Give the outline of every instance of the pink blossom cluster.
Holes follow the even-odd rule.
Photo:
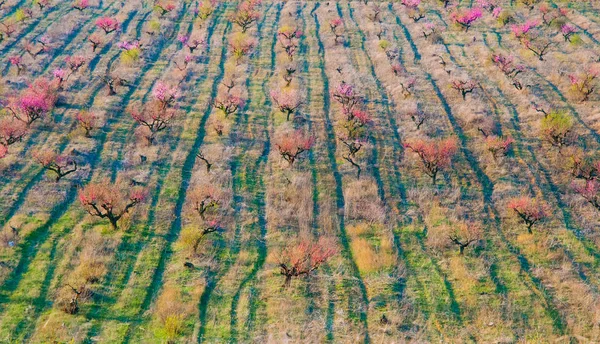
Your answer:
[[[98,19],[97,19],[95,23],[100,28],[107,34],[112,32],[118,29],[119,25],[118,21],[114,18],[108,17],[103,17]]]
[[[402,4],[407,7],[413,9],[415,9],[420,5],[421,1],[422,0],[402,0]]]
[[[529,20],[524,23],[519,25],[512,25],[511,30],[517,39],[525,38],[525,37],[532,29],[536,28],[539,24],[540,23],[536,20]]]
[[[126,50],[136,49],[140,47],[140,45],[139,41],[127,42],[129,41],[122,41],[124,42],[119,42],[117,46],[121,49]]]
[[[482,11],[480,7],[475,7],[463,12],[453,12],[450,17],[458,24],[464,27],[467,31],[473,23],[477,20],[482,17]]]
[[[179,97],[179,90],[174,86],[171,87],[162,82],[158,82],[153,91],[153,96],[159,101],[165,104],[169,104]]]

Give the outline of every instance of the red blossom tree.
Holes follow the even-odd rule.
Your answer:
[[[404,147],[414,152],[420,159],[423,165],[425,174],[432,178],[432,185],[435,185],[438,173],[451,165],[451,160],[458,150],[457,140],[452,137],[451,138],[441,139],[419,139],[410,141],[403,145]]]
[[[55,182],[59,182],[61,178],[77,171],[78,167],[77,162],[72,158],[66,155],[57,154],[55,151],[48,149],[42,149],[32,154],[34,158],[43,168],[56,174]]]
[[[315,140],[315,136],[309,136],[305,135],[302,131],[299,130],[291,132],[285,133],[279,137],[275,144],[282,158],[288,162],[291,167],[294,163],[302,153],[309,150],[313,147]]]
[[[146,197],[146,191],[140,188],[130,188],[129,192],[125,192],[123,187],[117,183],[113,183],[107,181],[99,183],[91,183],[85,186],[79,193],[79,199],[81,204],[90,215],[102,218],[107,218],[114,230],[118,230],[118,223],[122,217],[138,204],[144,201]]]
[[[511,210],[519,217],[521,221],[527,225],[528,232],[532,234],[532,228],[534,225],[548,216],[549,210],[548,206],[544,204],[533,198],[525,196],[511,199],[507,204],[507,208]]]
[[[293,277],[307,276],[337,253],[335,246],[331,241],[321,237],[318,241],[301,240],[297,243],[288,245],[280,254],[279,259],[280,274],[286,277],[282,287],[286,288],[290,286]]]

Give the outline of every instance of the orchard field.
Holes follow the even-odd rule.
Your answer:
[[[596,1],[520,0],[287,1],[95,0],[0,0],[0,334],[0,343],[322,343],[440,343],[595,343],[600,341],[600,151],[600,3]]]

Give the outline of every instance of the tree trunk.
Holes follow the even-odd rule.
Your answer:
[[[284,288],[288,288],[291,284],[292,276],[291,274],[287,274],[286,276],[285,274],[285,279],[284,283],[282,287]]]

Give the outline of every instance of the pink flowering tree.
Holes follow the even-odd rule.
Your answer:
[[[92,47],[92,52],[96,52],[97,48],[103,43],[103,38],[97,33],[92,33],[88,38],[88,43],[89,41]]]
[[[176,87],[171,87],[159,81],[153,91],[154,100],[145,106],[141,110],[134,108],[130,110],[131,115],[136,122],[142,126],[138,133],[144,137],[149,145],[154,144],[157,133],[166,129],[177,117],[178,111],[172,107],[177,99],[179,91]]]
[[[69,56],[65,58],[65,61],[68,67],[71,71],[72,73],[76,73],[80,70],[82,66],[84,66],[87,61],[87,57],[80,55],[72,55],[74,56]]]
[[[342,41],[343,31],[343,22],[341,18],[335,18],[330,21],[329,24],[331,32],[334,34],[335,38],[335,43],[337,44],[341,42]]]
[[[0,117],[0,158],[5,157],[8,152],[8,147],[16,143],[21,141],[23,137],[27,134],[28,130],[26,124],[11,117],[6,116],[4,117]]]
[[[409,18],[413,19],[414,22],[417,22],[425,17],[423,13],[420,11],[419,6],[421,2],[421,0],[402,0],[401,3],[405,6],[407,10],[407,14]]]
[[[74,159],[66,155],[59,154],[52,150],[48,149],[42,149],[33,153],[34,159],[45,169],[55,174],[55,182],[59,182],[61,178],[62,178],[72,173],[76,172],[78,168],[77,163]]]
[[[284,133],[276,140],[275,144],[282,158],[288,162],[290,167],[297,161],[301,154],[309,150],[314,146],[315,140],[315,136],[307,136],[301,130]]]
[[[302,31],[296,28],[289,26],[284,26],[279,29],[278,34],[278,40],[281,46],[284,50],[288,56],[291,62],[292,61],[297,49],[299,44],[299,40],[302,35]]]
[[[457,139],[450,137],[452,138],[440,139],[418,139],[409,141],[403,145],[405,148],[415,153],[420,159],[424,171],[432,180],[432,185],[436,185],[437,176],[440,171],[445,169],[451,165],[452,159],[456,154],[458,150]]]
[[[255,8],[261,3],[257,1],[243,1],[238,7],[235,13],[230,16],[230,21],[240,26],[242,33],[245,33],[253,23],[257,21],[260,17],[260,12]]]
[[[523,87],[522,83],[517,79],[517,76],[525,71],[525,66],[520,64],[516,64],[513,57],[500,54],[495,54],[492,56],[492,60],[494,63],[502,72],[508,79],[510,79],[516,89],[521,90]]]
[[[528,231],[531,234],[534,225],[547,217],[550,210],[547,205],[531,197],[524,196],[511,199],[507,204],[507,208],[516,214],[523,223],[526,224]]]
[[[17,120],[21,121],[29,126],[38,119],[43,119],[54,108],[57,98],[55,85],[49,80],[44,78],[41,78],[36,80],[16,98],[11,101],[7,108]]]
[[[89,0],[75,0],[72,5],[72,9],[73,8],[81,12],[82,11],[86,9],[90,6],[89,4]]]
[[[537,20],[529,20],[524,23],[511,26],[511,30],[517,39],[521,41],[525,39],[530,40],[534,39],[538,34],[535,30],[539,24]]]
[[[577,194],[584,198],[584,199],[598,210],[600,210],[600,188],[597,180],[588,180],[583,183],[573,183],[573,188]]]
[[[61,68],[58,68],[53,71],[53,75],[57,83],[58,90],[62,90],[62,89],[64,85],[68,80],[71,74],[72,73],[69,73],[65,70]]]
[[[29,55],[35,60],[38,56],[49,51],[50,51],[50,42],[47,37],[43,37],[36,41],[28,41],[23,44],[23,48],[27,53]]]
[[[22,61],[22,59],[20,56],[16,55],[14,56],[9,57],[9,63],[17,68],[17,75],[19,75],[25,70],[25,66]]]
[[[33,0],[33,4],[37,5],[40,10],[41,11],[42,11],[50,4],[50,0]]]
[[[172,1],[159,1],[155,4],[154,9],[161,15],[159,16],[163,16],[171,12],[176,8],[176,4]]]
[[[90,137],[91,131],[99,127],[99,118],[95,113],[87,111],[79,111],[76,116],[76,120],[79,125],[85,132],[85,137]]]
[[[240,64],[242,58],[249,55],[257,44],[256,40],[242,33],[237,33],[239,34],[234,34],[231,38],[229,42],[229,46],[231,53],[236,61],[237,64]]]
[[[432,35],[436,33],[436,27],[434,23],[430,22],[425,22],[422,26],[422,31],[423,35],[426,39],[430,37]]]
[[[190,54],[193,54],[194,50],[205,43],[203,40],[194,39],[190,39],[189,36],[183,35],[178,35],[178,40],[181,44],[189,49]]]
[[[240,96],[227,92],[229,93],[223,93],[216,97],[214,101],[214,108],[221,110],[226,117],[236,112],[244,106],[244,100]]]
[[[369,126],[372,122],[371,115],[367,112],[359,109],[355,109],[345,115],[346,119],[341,126],[341,132],[339,136],[340,140],[348,150],[346,155],[342,157],[357,169],[357,178],[360,178],[361,170],[361,166],[356,161],[356,154],[360,151],[367,141],[369,134]]]
[[[477,0],[476,2],[477,6],[488,11],[488,12],[493,13],[496,9],[500,8],[501,4],[500,0]]]
[[[578,75],[574,74],[570,74],[569,78],[571,86],[571,91],[579,97],[581,102],[587,101],[591,95],[595,92],[598,76],[600,72],[595,69],[589,69],[583,72]]]
[[[490,152],[494,160],[497,161],[500,156],[505,156],[511,148],[514,141],[511,136],[506,138],[494,135],[488,135],[485,139],[485,145],[486,149]]]
[[[171,86],[167,84],[162,82],[158,82],[155,87],[152,93],[156,102],[158,102],[160,109],[165,109],[173,106],[176,100],[179,96],[179,89],[175,86]]]
[[[459,92],[464,100],[466,100],[466,98],[467,94],[472,93],[478,85],[473,81],[472,80],[468,80],[454,79],[451,84],[451,88]]]
[[[106,35],[115,31],[119,28],[119,24],[117,20],[115,18],[107,17],[103,17],[96,20],[96,26],[103,30]]]
[[[567,8],[552,8],[547,4],[543,2],[538,8],[542,15],[542,22],[547,26],[552,25],[556,21],[560,21],[564,20],[568,12]]]
[[[108,181],[98,183],[91,183],[85,186],[79,193],[79,200],[86,212],[93,216],[108,220],[113,230],[118,230],[118,223],[124,215],[130,212],[132,208],[145,200],[146,196],[146,191],[140,188],[128,188],[124,187],[118,183],[112,183]]]
[[[186,70],[189,64],[192,60],[192,56],[190,55],[185,55],[182,65],[181,65],[176,61],[174,61],[174,63],[177,69],[181,71],[182,71]]]
[[[572,36],[576,34],[577,32],[577,30],[575,26],[567,23],[561,26],[561,33],[563,36],[565,40],[565,42],[571,42]]]
[[[476,21],[482,17],[482,12],[481,8],[474,7],[463,12],[454,12],[449,16],[455,23],[465,29],[467,33],[470,28]]]
[[[11,20],[4,20],[6,21],[0,22],[0,29],[4,35],[9,38],[13,35],[17,28],[15,22]]]
[[[195,11],[197,16],[202,20],[206,20],[214,11],[214,9],[216,5],[216,0],[205,0],[200,2],[196,10]]]
[[[341,82],[332,93],[333,98],[342,105],[343,113],[351,113],[355,106],[362,103],[362,98],[358,95],[356,93],[354,86],[344,82]]]
[[[131,115],[136,122],[142,126],[139,132],[147,141],[148,145],[151,145],[155,142],[157,133],[166,129],[177,117],[177,111],[174,109],[162,109],[150,106],[148,106],[140,111],[136,109],[130,110]]]
[[[280,112],[286,114],[287,121],[289,121],[291,115],[295,113],[298,108],[303,104],[302,99],[298,91],[294,89],[271,91],[271,96],[274,102],[278,108]]]
[[[596,179],[600,177],[600,160],[593,157],[585,156],[579,154],[575,154],[570,157],[571,161],[571,174],[574,178],[581,179],[586,181],[590,181]]]
[[[515,36],[527,50],[531,51],[540,61],[544,61],[544,57],[550,50],[554,43],[546,38],[544,36],[539,29],[538,25],[540,24],[535,20],[529,20],[522,24],[512,25],[511,30]]]

